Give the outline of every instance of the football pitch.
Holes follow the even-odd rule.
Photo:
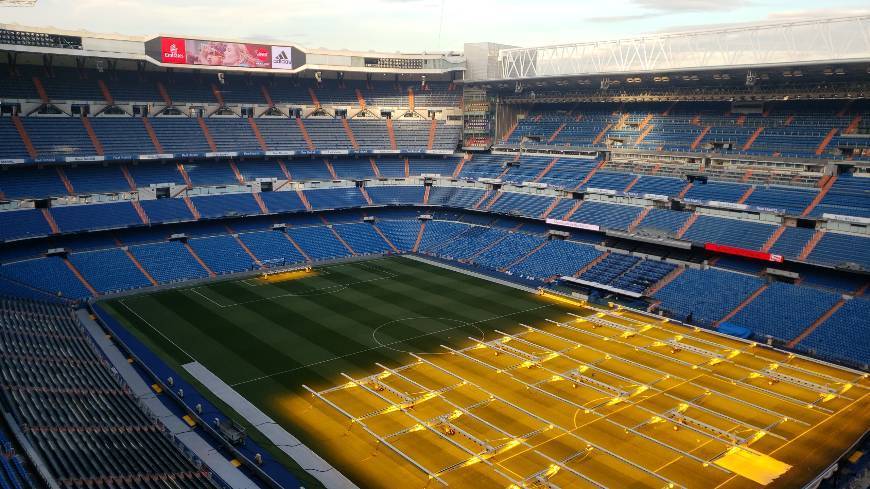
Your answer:
[[[841,455],[867,428],[870,418],[870,383],[862,374],[617,308],[602,308],[512,288],[407,258],[395,257],[342,263],[279,275],[222,281],[108,300],[104,305],[135,334],[196,385],[184,366],[197,362],[311,448],[360,487],[728,487],[791,487],[802,485]],[[307,488],[319,485],[273,445],[269,450],[298,474]],[[265,447],[270,443],[238,413],[231,414]],[[202,384],[200,391],[230,410]]]

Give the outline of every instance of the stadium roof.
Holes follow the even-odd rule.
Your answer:
[[[861,62],[870,61],[870,15],[724,28],[691,32],[671,33],[616,40],[588,42],[538,47],[503,49],[498,53],[502,79],[518,79],[605,74],[657,72],[672,70],[700,70],[741,67],[752,68],[828,63]]]
[[[0,30],[9,31],[26,35],[31,33],[70,37],[70,46],[18,43],[5,44],[0,39],[0,51],[7,51],[42,55],[46,54],[94,59],[102,58],[119,60],[146,61],[154,65],[170,68],[194,68],[203,70],[268,72],[285,74],[316,70],[388,74],[429,74],[440,75],[465,69],[465,59],[463,54],[449,51],[439,52],[384,52],[304,47],[296,43],[263,40],[171,34],[162,34],[143,36],[131,36],[115,33],[97,33],[85,30],[74,30],[0,23]],[[161,61],[160,43],[163,38],[179,41],[193,40],[247,44],[253,46],[276,47],[291,49],[301,54],[294,56],[292,68],[277,70],[266,68],[249,68],[233,66],[220,66],[177,64],[168,64]],[[370,60],[389,60],[388,66],[372,65]]]

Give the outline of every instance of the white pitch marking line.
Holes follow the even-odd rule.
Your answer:
[[[394,345],[421,338],[457,329],[467,326],[471,326],[523,313],[530,312],[554,306],[551,304],[543,305],[515,312],[493,317],[478,321],[466,323],[456,326],[434,331],[405,339],[383,344],[342,355],[326,359],[274,373],[231,384],[229,385],[232,387],[259,381],[276,376],[331,362],[337,360],[363,353],[383,348],[388,348]]]
[[[352,286],[396,278],[399,274],[393,274],[363,281],[352,282],[347,284],[337,284],[332,286],[315,289],[302,293],[287,293],[240,302],[235,302],[231,304],[225,305],[216,304],[217,307],[224,308],[277,299],[288,297],[304,297],[330,294],[342,291]]]
[[[473,325],[465,321],[453,318],[443,317],[417,316],[415,317],[410,317],[393,320],[383,323],[372,330],[372,339],[374,343],[382,347],[401,353],[412,353],[408,351],[395,348],[384,343],[377,338],[377,333],[383,328],[390,325],[407,321],[428,319],[453,322],[462,324],[451,329],[457,329],[463,326],[472,326],[480,332],[480,337],[479,341],[485,341],[485,332],[479,326]],[[420,352],[416,354],[440,355],[447,354],[436,352],[432,353]]]
[[[193,361],[197,362],[196,358],[195,358],[182,348],[165,334],[158,329],[154,326],[148,321],[135,311],[126,303],[126,298],[118,301],[128,310],[143,322],[165,339],[169,342],[180,351]]]
[[[227,306],[221,304],[210,298],[202,293],[198,290],[197,291],[198,287],[193,287],[195,288],[188,289],[193,293],[194,293],[213,304],[218,307],[222,308]]]

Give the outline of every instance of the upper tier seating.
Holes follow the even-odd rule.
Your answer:
[[[477,179],[482,178],[498,178],[508,167],[509,160],[507,157],[494,155],[475,155],[471,160],[465,163],[459,175],[459,178]]]
[[[858,217],[870,217],[870,177],[857,177],[846,173],[839,176],[821,202],[812,210],[812,215],[819,216],[825,214],[846,215]]]
[[[308,148],[297,123],[293,119],[264,117],[256,119],[256,123],[267,146],[270,150],[281,151],[303,150]]]
[[[816,232],[812,229],[791,227],[787,227],[781,236],[777,240],[775,244],[771,247],[770,252],[776,254],[792,258],[797,258],[800,254],[803,248]]]
[[[123,192],[132,190],[125,178],[119,165],[91,165],[66,168],[64,172],[76,194],[107,193]]]
[[[701,243],[708,242],[757,250],[763,245],[775,230],[775,225],[723,218],[705,215],[701,215],[682,237],[685,239]]]
[[[103,80],[116,103],[145,102],[164,102],[157,85],[162,84],[174,103],[217,103],[217,98],[213,90],[218,90],[226,104],[265,104],[264,91],[268,92],[274,104],[314,105],[308,89],[313,90],[319,102],[326,105],[355,106],[358,102],[355,90],[359,90],[369,106],[409,107],[408,89],[415,91],[415,107],[458,107],[461,90],[450,90],[450,84],[443,82],[428,82],[424,88],[418,83],[397,84],[392,81],[347,81],[325,80],[318,82],[287,77],[251,77],[226,73],[223,84],[216,84],[213,77],[202,73],[178,71],[169,72],[117,70],[110,73],[53,66],[50,71],[21,64],[17,69],[18,74],[11,75],[8,66],[1,70],[4,89],[0,94],[5,98],[35,100],[39,98],[32,77],[38,76],[51,100],[104,102],[105,98],[97,80]]]
[[[35,209],[25,209],[23,210],[0,212],[0,241],[8,241],[32,237],[45,236],[49,235],[51,232],[49,225],[40,211]]]
[[[157,149],[153,145],[142,119],[138,118],[118,117],[94,117],[89,119],[92,127],[106,154],[125,155],[132,155],[157,153]]]
[[[675,235],[682,227],[692,214],[688,212],[676,211],[668,209],[652,208],[640,222],[636,229],[647,234],[656,234]]]
[[[314,160],[294,160],[287,163],[287,167],[294,181],[331,181],[332,178],[323,160],[316,159]]]
[[[482,198],[485,192],[484,190],[475,188],[436,187],[432,187],[429,199],[429,203],[435,205],[448,205],[460,207],[470,208]]]
[[[128,165],[129,170],[138,187],[147,187],[154,184],[169,184],[182,185],[185,183],[176,163],[166,162],[168,163],[141,163]]]
[[[389,146],[389,137],[387,128],[387,124],[385,120],[374,121],[350,120],[349,125],[361,149],[366,150],[370,150],[382,148]],[[341,124],[337,123],[335,126],[336,137],[343,142],[335,147],[346,146],[342,149],[351,149],[350,143],[345,134]],[[410,126],[414,125],[419,126],[421,130],[429,128],[424,122],[407,122],[403,124]],[[425,149],[425,147],[416,149]]]
[[[156,144],[151,138],[142,119],[125,116],[99,116],[87,118],[105,155],[135,160],[138,154],[171,153],[175,154],[242,151],[255,152],[266,150],[309,150],[300,127],[304,125],[316,149],[325,150],[355,150],[340,119],[315,117],[298,121],[283,117],[262,117],[250,120],[234,116],[213,116],[202,119],[215,147],[211,147],[205,132],[196,118],[184,116],[161,116],[148,118],[156,138]],[[38,157],[67,157],[96,156],[98,152],[81,117],[60,116],[22,117],[21,121]],[[351,119],[348,124],[361,151],[392,149],[385,119]],[[430,120],[406,120],[395,122],[397,149],[420,152],[428,150]],[[26,158],[30,156],[22,139],[11,120],[4,117],[0,121],[0,158]],[[438,122],[431,150],[454,150],[458,143],[461,127]],[[263,146],[255,135],[254,123],[263,138]]]
[[[35,149],[39,156],[58,156],[97,155],[96,151],[80,118],[56,117],[26,117],[21,119]]]
[[[584,201],[580,208],[570,216],[570,220],[576,222],[598,225],[604,228],[626,230],[628,226],[642,211],[641,207],[630,206],[604,203],[596,201]]]
[[[495,212],[533,217],[537,218],[545,211],[552,201],[552,197],[546,196],[532,195],[507,192],[502,192],[489,207],[490,211]]]
[[[448,176],[452,174],[458,161],[454,158],[423,159],[421,158],[409,158],[409,169],[411,175],[434,174]]]
[[[827,232],[821,239],[809,255],[807,260],[811,261],[835,266],[847,263],[856,263],[865,270],[870,270],[870,255],[865,251],[870,250],[870,237],[865,237]]]
[[[673,196],[677,196],[686,185],[686,180],[670,177],[660,177],[643,175],[632,187],[630,191],[634,193]]]
[[[748,205],[762,208],[782,210],[791,215],[800,215],[803,210],[808,206],[815,196],[817,192],[813,190],[783,187],[771,187],[757,187],[744,202]]]
[[[424,188],[418,185],[416,186],[379,186],[367,187],[367,192],[371,198],[374,204],[419,204],[423,202],[424,192]]]
[[[305,194],[312,207],[318,209],[337,209],[351,207],[358,207],[368,205],[361,192],[355,187],[346,187],[344,188],[322,189],[317,189],[306,191]]]
[[[74,232],[116,228],[143,224],[130,202],[116,202],[112,203],[53,207],[50,211],[61,232]]]
[[[182,199],[175,199],[165,198],[167,199],[147,200],[138,201],[149,219],[151,223],[168,223],[172,222],[192,220],[193,216],[186,204]]]
[[[628,103],[624,104],[596,103],[571,104],[528,115],[519,122],[504,144],[515,148],[522,143],[531,148],[541,148],[565,146],[600,149],[613,146],[651,150],[680,151],[699,151],[732,154],[802,157],[842,158],[854,148],[866,148],[867,137],[857,134],[843,135],[856,115],[867,119],[866,106],[857,103],[840,116],[844,102],[832,104],[827,101],[768,102],[763,114],[743,114],[732,112],[731,104],[724,102],[684,102],[672,105],[665,103]],[[834,136],[826,143],[826,137],[829,132]]]
[[[204,161],[202,162],[191,162],[183,164],[183,168],[188,175],[193,186],[215,186],[240,183],[239,182],[227,161]]]
[[[188,152],[205,153],[211,151],[204,134],[196,119],[185,117],[157,117],[150,119],[150,123],[164,151],[168,153],[183,153]]]
[[[242,161],[236,161],[235,163],[244,181],[249,182],[257,181],[259,179],[276,179],[281,180],[286,179],[286,177],[277,161],[269,160],[244,160]]]
[[[220,117],[212,117],[204,119],[218,151],[260,151],[261,148],[247,119],[232,117],[228,118]]]
[[[373,166],[367,160],[345,159],[332,159],[330,162],[337,176],[342,179],[362,180],[363,179],[372,179],[376,177]]]
[[[0,117],[0,149],[0,157],[14,159],[22,159],[30,156],[25,145],[11,119],[7,117]]]
[[[213,218],[226,216],[247,215],[257,215],[261,213],[260,209],[252,194],[248,193],[240,194],[228,194],[193,197],[190,199],[203,218]]]
[[[297,193],[292,191],[281,191],[277,192],[261,192],[260,196],[268,210],[273,213],[295,211],[304,211],[305,207]]]

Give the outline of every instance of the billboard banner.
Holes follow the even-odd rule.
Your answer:
[[[284,69],[289,70],[293,68],[291,53],[292,55],[292,48],[283,46],[271,46],[271,68],[276,69]]]
[[[214,66],[255,68],[271,68],[269,46],[213,41],[190,40],[185,40],[186,64]]]
[[[160,61],[164,63],[179,64],[186,64],[186,45],[184,39],[176,38],[161,38],[161,57]]]
[[[594,231],[600,231],[600,227],[598,225],[582,223],[570,221],[560,220],[551,218],[547,218],[545,223],[561,226],[568,227],[585,230]]]
[[[707,250],[732,255],[744,257],[779,263],[783,263],[783,257],[780,255],[743,248],[724,245],[708,242],[703,246]]]
[[[823,213],[822,217],[826,219],[853,223],[860,224],[870,224],[870,218],[866,218],[846,215],[839,215],[835,214]]]
[[[147,54],[163,63],[173,64],[206,66],[290,70],[296,65],[305,64],[298,49],[288,46],[279,46],[190,39],[171,37],[159,37],[146,42],[146,50]]]

